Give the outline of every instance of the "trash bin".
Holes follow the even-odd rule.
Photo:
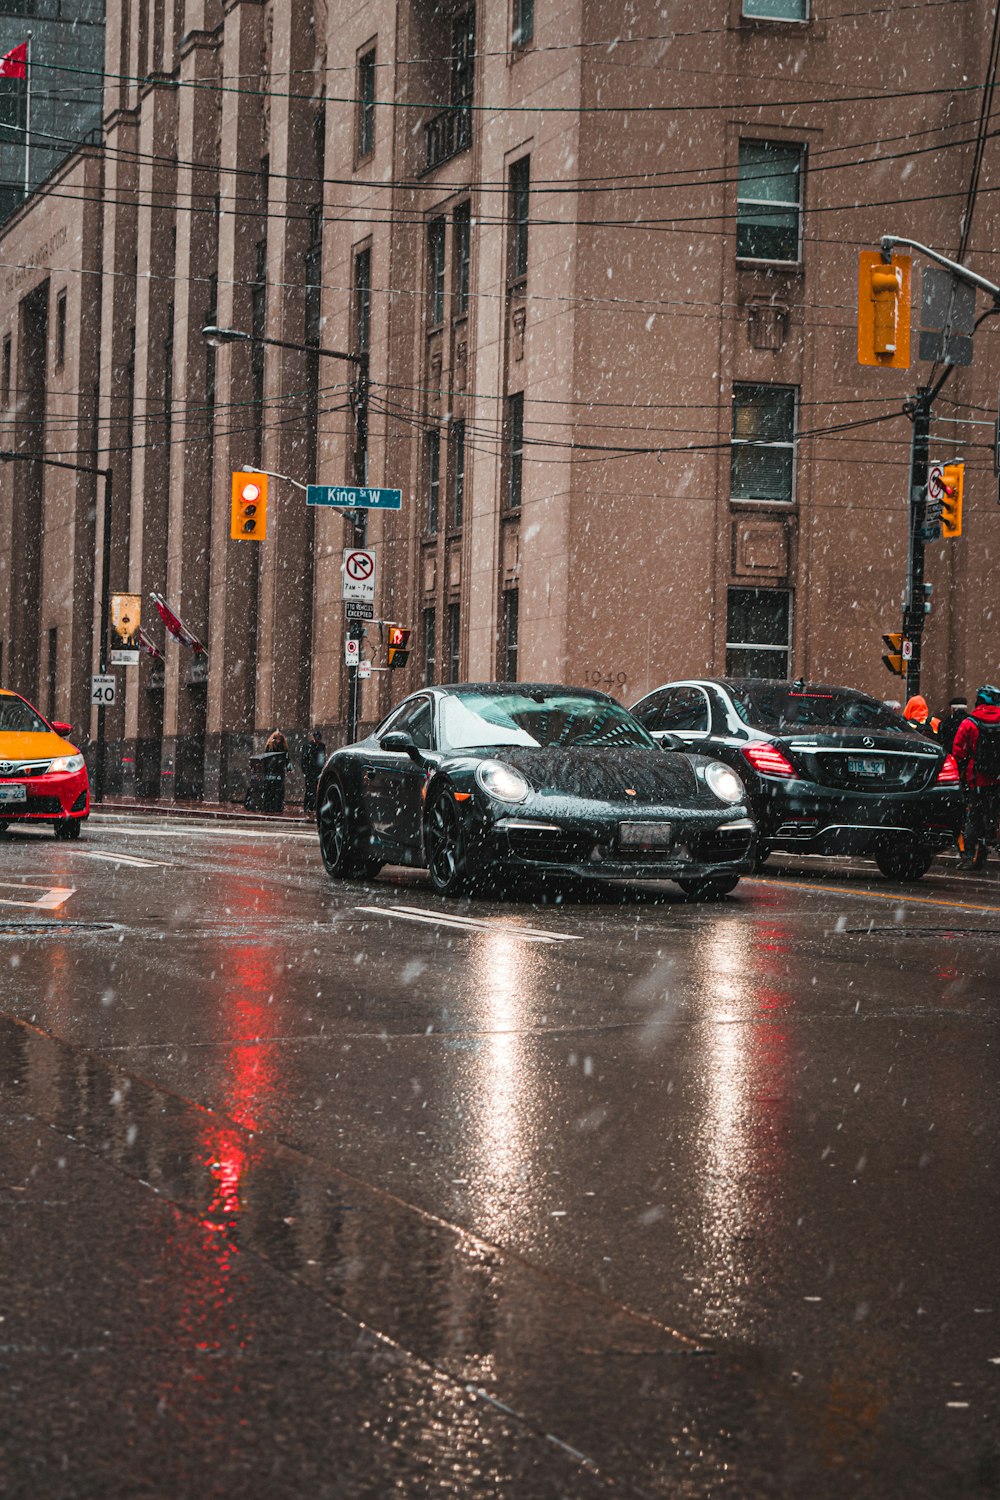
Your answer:
[[[249,782],[244,799],[244,806],[247,811],[265,813],[281,813],[284,807],[285,787],[285,774],[288,761],[284,751],[274,751],[252,755],[249,761],[250,771]]]

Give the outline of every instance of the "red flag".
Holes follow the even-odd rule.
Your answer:
[[[195,655],[207,654],[205,645],[186,627],[180,618],[159,595],[154,592],[150,596],[168,632],[183,645],[192,650]]]
[[[150,639],[140,626],[137,631],[136,638],[138,648],[154,660],[163,661],[163,654]]]
[[[25,42],[17,46],[0,58],[0,77],[25,79],[27,75],[27,54],[28,44]]]

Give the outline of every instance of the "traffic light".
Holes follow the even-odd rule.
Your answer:
[[[945,465],[942,472],[941,527],[941,537],[956,537],[961,535],[964,481],[964,462],[958,462]]]
[[[888,649],[882,657],[882,662],[890,673],[902,677],[906,676],[906,668],[902,652],[904,639],[904,634],[896,633],[884,634],[882,638],[885,645]]]
[[[397,625],[390,625],[388,633],[388,650],[387,659],[389,669],[398,669],[406,666],[409,658],[409,644],[412,633],[411,628],[404,627]]]
[[[881,252],[860,252],[858,283],[858,360],[860,364],[897,368],[909,368],[910,362],[911,256],[894,256],[890,264],[883,260]]]
[[[232,475],[232,495],[230,537],[234,539],[261,541],[266,538],[268,478],[265,474],[257,472],[234,471]]]

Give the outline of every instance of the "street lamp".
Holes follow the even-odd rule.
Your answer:
[[[105,675],[108,667],[107,645],[110,600],[111,532],[113,471],[109,468],[68,462],[41,455],[0,449],[0,461],[26,461],[77,472],[88,473],[102,477],[104,482],[104,502],[99,635],[99,673]],[[94,801],[103,802],[106,758],[105,741],[105,706],[102,701],[98,706],[97,736],[95,760]]]
[[[208,343],[213,347],[218,348],[234,343],[258,343],[288,349],[299,352],[305,352],[353,363],[360,366],[365,362],[363,356],[343,351],[329,349],[313,343],[288,341],[263,335],[253,334],[237,329],[207,325],[202,328],[202,333]]]

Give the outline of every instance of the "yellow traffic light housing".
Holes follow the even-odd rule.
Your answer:
[[[234,471],[232,475],[232,492],[230,536],[234,539],[261,541],[266,538],[267,516],[268,475],[251,471]]]
[[[864,251],[859,256],[858,293],[858,360],[860,364],[896,368],[908,368],[910,364],[911,276],[911,256],[895,256],[887,263],[880,253]]]
[[[884,634],[882,638],[885,645],[888,649],[882,657],[882,662],[889,672],[900,677],[906,677],[906,668],[904,658],[902,654],[904,638],[903,632]]]
[[[941,538],[957,537],[962,533],[963,494],[964,488],[964,462],[955,462],[944,466],[942,471],[941,528]]]
[[[402,668],[406,666],[409,658],[409,644],[413,629],[396,625],[390,625],[388,632],[388,651],[387,655],[388,667],[393,670]]]

